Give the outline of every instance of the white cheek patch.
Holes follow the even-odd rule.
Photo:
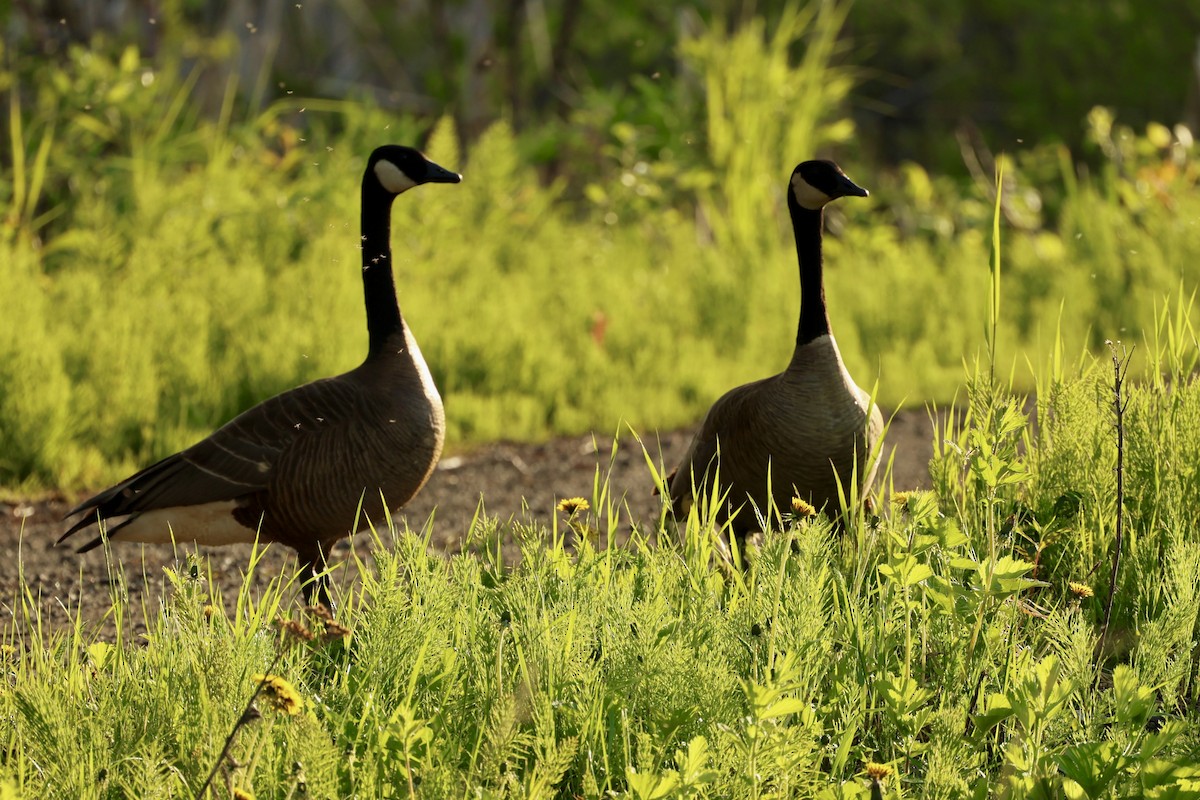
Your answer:
[[[386,160],[378,160],[374,167],[375,175],[383,187],[388,191],[394,194],[400,194],[418,185],[393,163]]]
[[[805,181],[800,174],[795,174],[791,183],[793,192],[798,203],[802,207],[809,210],[819,210],[829,203],[833,198]]]

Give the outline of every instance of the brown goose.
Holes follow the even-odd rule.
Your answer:
[[[853,474],[864,492],[874,478],[874,464],[868,473],[868,458],[883,429],[882,416],[867,394],[856,385],[846,369],[831,331],[824,298],[822,242],[823,206],[842,196],[868,196],[868,192],[854,183],[832,161],[816,160],[800,163],[792,173],[788,189],[788,204],[794,230],[800,269],[801,303],[795,350],[788,367],[778,375],[735,388],[715,402],[676,471],[668,479],[672,507],[677,519],[683,519],[695,495],[710,492],[709,480],[716,470],[726,499],[716,518],[718,522],[732,521],[731,530],[741,538],[760,527],[755,511],[768,514],[768,471],[773,501],[782,512],[791,510],[791,499],[797,496],[834,515],[839,509],[838,481],[848,494]]]
[[[280,543],[295,549],[308,579],[302,588],[306,602],[330,604],[326,580],[316,578],[333,543],[352,534],[360,502],[363,522],[384,523],[384,497],[390,510],[399,509],[421,489],[437,462],[443,445],[445,424],[441,399],[417,344],[401,315],[394,288],[390,242],[390,210],[395,196],[423,183],[459,183],[462,177],[431,162],[413,148],[391,145],[375,149],[368,161],[361,188],[362,271],[369,343],[365,362],[349,372],[294,388],[247,410],[198,443],[147,468],[80,504],[66,516],[80,516],[58,542],[96,524],[99,535],[78,549],[84,553],[105,540],[157,543],[186,540],[211,545],[259,541]]]

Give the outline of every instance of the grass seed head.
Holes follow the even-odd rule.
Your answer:
[[[333,620],[332,612],[325,606],[321,604],[316,605],[309,605],[304,607],[305,612],[318,618],[328,622]]]
[[[331,619],[325,621],[325,630],[322,636],[323,640],[327,642],[339,639],[344,639],[352,634],[350,629]]]
[[[307,642],[311,641],[315,638],[315,634],[301,622],[280,616],[275,619],[275,625],[279,630],[285,641],[292,642]]]

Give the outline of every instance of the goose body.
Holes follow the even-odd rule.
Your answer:
[[[363,281],[370,346],[364,363],[347,373],[306,384],[268,399],[237,416],[202,441],[147,468],[78,505],[67,517],[79,516],[59,542],[98,523],[98,534],[79,549],[83,553],[105,540],[156,543],[182,540],[214,545],[256,541],[277,542],[295,549],[302,565],[311,573],[319,571],[333,543],[369,524],[384,524],[386,512],[399,509],[421,489],[436,465],[444,440],[445,422],[442,401],[414,337],[401,316],[394,289],[390,247],[390,214],[392,199],[411,188],[427,182],[458,183],[461,177],[429,161],[412,148],[388,145],[371,154],[362,184]],[[304,583],[305,600],[328,603],[327,587],[322,579]]]
[[[839,483],[847,496],[855,480],[861,492],[870,487],[875,474],[870,457],[883,429],[882,414],[847,371],[829,326],[823,286],[822,226],[824,205],[840,196],[867,196],[867,192],[853,183],[830,161],[808,161],[797,166],[789,183],[788,202],[796,238],[802,296],[795,351],[784,372],[731,390],[713,404],[678,468],[668,479],[671,507],[679,520],[686,514],[694,496],[709,495],[714,475],[719,476],[719,491],[726,497],[716,516],[719,523],[731,522],[732,531],[740,536],[761,528],[757,514],[768,515],[772,502],[782,512],[790,511],[792,497],[798,497],[835,516],[839,508]]]

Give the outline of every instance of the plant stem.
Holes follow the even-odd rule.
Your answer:
[[[996,173],[996,197],[993,212],[992,237],[992,249],[989,267],[991,279],[990,284],[988,342],[989,372],[989,389],[994,386],[998,331],[1000,311],[1001,269],[1002,264],[1000,230],[1004,173],[1003,162],[998,162]]]
[[[195,800],[200,800],[208,790],[217,772],[228,756],[235,737],[239,730],[248,722],[251,709],[258,696],[283,655],[283,649],[280,648],[246,703],[232,729],[226,738],[220,753],[207,777],[195,795]]]
[[[1107,341],[1111,351],[1114,371],[1113,402],[1117,440],[1116,485],[1116,506],[1115,535],[1109,591],[1105,612],[1101,640],[1105,638],[1108,633],[1117,585],[1123,539],[1124,474],[1123,466],[1124,456],[1124,418],[1125,404],[1122,398],[1122,389],[1131,354],[1118,342]],[[1121,346],[1121,355],[1118,355],[1117,346]]]

